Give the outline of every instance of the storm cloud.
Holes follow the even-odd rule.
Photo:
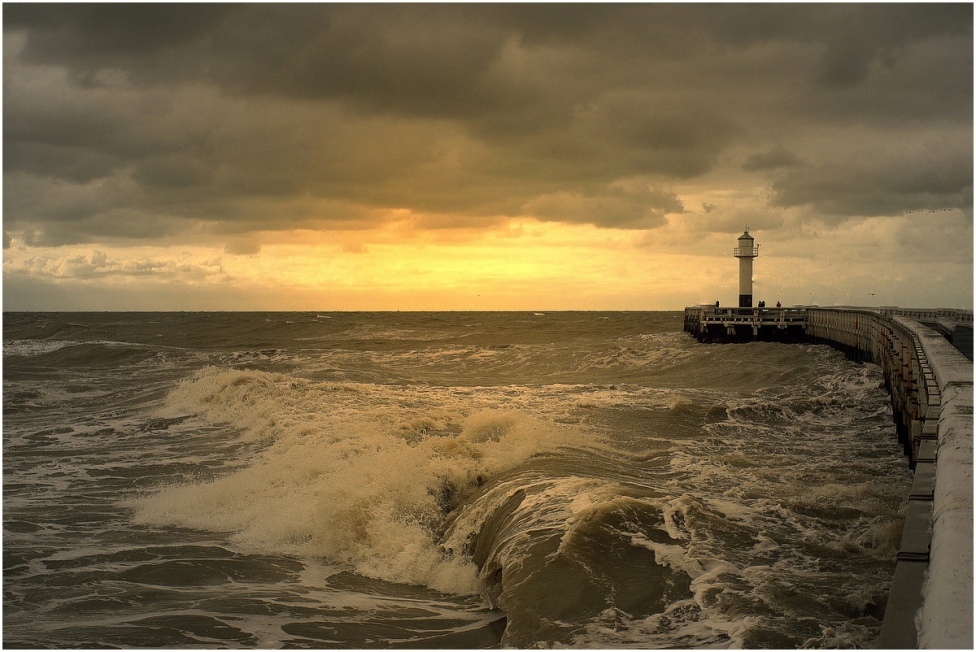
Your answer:
[[[971,4],[25,4],[4,5],[4,248],[130,245],[210,246],[229,255],[258,256],[277,233],[331,233],[344,252],[367,250],[354,234],[397,224],[402,237],[505,229],[509,220],[594,227],[622,233],[681,227],[689,243],[709,233],[735,234],[746,223],[787,236],[812,223],[826,227],[891,216],[900,226],[926,223],[933,211],[955,210],[953,232],[972,230],[973,8]],[[106,261],[77,253],[60,268],[95,277],[132,271],[110,253]]]
[[[276,230],[320,223],[358,228],[362,219],[382,220],[377,211],[399,208],[450,215],[462,226],[468,217],[521,215],[620,228],[653,228],[664,214],[683,211],[680,196],[661,202],[673,182],[715,172],[729,151],[745,151],[740,169],[769,174],[779,205],[808,205],[832,215],[865,215],[971,205],[972,9],[969,5],[189,5],[10,4],[4,7],[5,53],[4,137],[5,229],[53,242],[81,242],[109,234],[137,240],[184,232],[187,220],[210,220],[215,231]],[[916,145],[924,160],[918,171],[891,175],[891,153],[903,164],[914,163],[898,143],[916,130],[920,116],[928,129]],[[623,208],[619,182],[641,178],[651,199],[643,210]],[[851,145],[872,148],[872,157],[848,162]]]

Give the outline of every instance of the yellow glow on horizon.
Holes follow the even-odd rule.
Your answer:
[[[92,309],[103,309],[97,298],[114,292],[139,299],[138,309],[152,309],[155,300],[163,309],[201,309],[216,302],[223,309],[315,310],[618,309],[675,309],[696,301],[702,286],[710,284],[711,266],[701,266],[701,256],[682,255],[647,246],[647,232],[601,229],[592,226],[537,222],[528,220],[501,221],[489,230],[465,229],[420,230],[399,222],[368,231],[298,231],[260,234],[254,242],[239,242],[219,249],[211,245],[151,246],[86,245],[46,248],[15,242],[4,258],[5,275],[31,274],[45,278],[50,287],[92,302]]]
[[[316,234],[282,243],[265,245],[258,255],[225,257],[224,269],[234,282],[312,300],[318,305],[337,302],[362,307],[392,309],[674,309],[712,297],[716,291],[706,289],[723,281],[720,266],[702,264],[702,255],[671,253],[646,246],[646,232],[599,229],[592,226],[528,221],[513,221],[507,227],[480,233],[453,231],[401,234],[393,227],[369,233]]]
[[[619,267],[615,253],[619,254],[620,237],[608,238],[598,247],[568,232],[578,230],[558,225],[535,227],[532,235],[517,234],[507,231],[476,236],[420,235],[398,241],[389,234],[342,235],[361,240],[337,243],[325,234],[315,242],[272,244],[264,246],[258,256],[234,257],[224,262],[229,273],[252,282],[272,281],[293,286],[314,287],[334,287],[364,291],[473,291],[545,281],[576,280],[605,275],[607,266]]]
[[[734,302],[737,295],[737,266],[731,254],[735,239],[727,233],[701,233],[687,215],[672,220],[669,225],[653,230],[600,229],[590,225],[496,219],[487,227],[429,229],[415,215],[404,212],[401,219],[367,230],[261,232],[224,243],[207,242],[134,246],[112,243],[53,247],[32,246],[14,238],[4,255],[4,283],[30,283],[29,300],[4,306],[11,311],[53,304],[85,310],[674,310],[699,303]],[[909,296],[908,271],[898,278],[880,275],[870,253],[879,247],[895,250],[898,241],[892,234],[882,243],[857,231],[850,238],[829,233],[767,241],[754,273],[756,295],[770,302],[862,305],[897,302],[882,296]],[[837,249],[825,243],[846,242],[864,258],[863,264],[837,267],[831,257]],[[953,274],[953,261],[938,265],[924,263],[926,274],[939,279]],[[937,297],[941,306],[960,303],[958,297],[949,294]],[[929,301],[931,287],[911,302]]]

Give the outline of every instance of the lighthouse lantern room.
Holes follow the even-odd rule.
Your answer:
[[[749,233],[747,226],[745,232],[738,239],[738,245],[734,250],[734,256],[739,259],[739,308],[751,308],[753,304],[753,259],[758,256],[759,245],[755,243],[754,239]]]

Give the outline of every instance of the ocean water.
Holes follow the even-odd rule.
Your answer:
[[[407,313],[6,313],[3,318],[3,643],[7,647],[283,648],[683,647],[724,648],[868,647],[875,643],[892,574],[911,476],[894,434],[880,371],[823,346],[773,344],[705,345],[682,333],[682,314],[673,312]]]

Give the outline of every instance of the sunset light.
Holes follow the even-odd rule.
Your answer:
[[[631,5],[505,7],[325,5],[133,5],[122,20],[99,21],[112,7],[19,5],[4,9],[4,309],[484,309],[677,309],[700,300],[733,299],[735,278],[729,243],[748,224],[769,252],[756,266],[757,288],[792,303],[849,300],[896,304],[972,305],[972,47],[964,7],[948,7],[923,30],[893,28],[899,22],[916,25],[914,4],[877,22],[872,6],[788,7]],[[863,13],[864,34],[832,29]],[[921,270],[930,266],[943,281],[935,288]]]
[[[8,2],[3,4],[3,647],[7,649],[526,649],[969,649],[973,641],[973,3],[163,3]]]

